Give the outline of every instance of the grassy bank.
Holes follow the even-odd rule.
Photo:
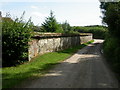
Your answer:
[[[59,63],[67,58],[68,58],[73,54],[79,49],[80,49],[89,44],[93,42],[93,41],[94,40],[90,41],[84,44],[71,48],[61,51],[57,52],[53,52],[44,54],[45,55],[38,56],[35,58],[30,62],[28,62],[24,64],[14,67],[11,67],[3,68],[2,71],[3,88],[9,88],[14,87],[14,86],[19,84],[21,82],[31,77],[35,78],[40,76],[46,73],[49,69],[53,67],[54,65]]]

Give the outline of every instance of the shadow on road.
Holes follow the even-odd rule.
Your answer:
[[[102,57],[100,52],[102,44],[102,43],[97,42],[89,45],[80,50],[75,54],[68,59],[64,61],[60,64],[56,65],[54,69],[51,70],[44,76],[35,80],[33,80],[27,84],[25,83],[18,87],[36,88],[117,88],[118,86],[118,82],[114,77],[110,70],[108,68],[103,61],[104,58]],[[68,52],[63,52],[66,53]]]

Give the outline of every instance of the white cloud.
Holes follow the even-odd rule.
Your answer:
[[[98,0],[101,2],[119,2],[120,0]]]
[[[37,6],[31,6],[31,8],[35,9],[39,9],[38,8]]]
[[[39,24],[40,26],[42,22],[43,23],[45,19],[46,16],[47,18],[48,14],[41,13],[36,11],[37,12],[33,12],[29,15],[32,17],[32,20],[36,26],[37,25]]]
[[[40,5],[34,3],[30,3],[30,6],[28,3],[27,9],[25,8],[20,7],[19,11],[17,8],[18,7],[11,9],[13,8],[6,10],[7,9],[3,9],[4,12],[9,12],[14,16],[20,17],[20,16],[22,13],[24,9],[26,11],[25,16],[25,20],[27,21],[29,17],[32,17],[32,20],[36,26],[38,23],[39,25],[45,21],[45,17],[48,17],[49,15],[49,11],[51,10],[55,11],[55,16],[58,22],[64,22],[66,20],[71,24],[69,25],[75,26],[73,25],[77,26],[81,25],[82,27],[82,25],[99,24],[101,21],[99,17],[102,14],[98,14],[100,13],[99,8],[99,0],[80,0],[78,1],[82,3],[79,3],[79,5],[75,3],[72,4],[71,2],[75,2],[79,0],[63,0],[65,1],[61,0],[43,0],[43,1],[47,1],[49,2],[54,1],[59,2],[57,1],[62,2],[66,2],[71,1],[69,6],[67,3],[53,3],[53,2],[51,3],[39,3]],[[26,1],[29,2],[29,1],[30,0]],[[7,2],[8,4],[10,3],[8,2]],[[2,3],[1,0],[0,2]],[[84,3],[87,2],[89,3]],[[35,1],[37,0],[33,0]],[[42,0],[40,1],[42,2]],[[6,6],[7,8],[7,5]]]
[[[10,1],[6,0],[1,0],[1,2],[94,2],[99,0],[8,0]]]
[[[38,17],[44,17],[48,16],[48,14],[44,14],[39,12],[32,12],[32,16],[35,17],[33,16]]]
[[[42,0],[1,0],[0,2],[40,2],[44,0]]]

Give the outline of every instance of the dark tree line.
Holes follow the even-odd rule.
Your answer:
[[[103,23],[107,25],[108,27],[108,33],[105,40],[104,45],[104,50],[105,54],[108,59],[108,60],[111,64],[115,71],[119,73],[120,76],[120,2],[101,2],[100,8],[101,8],[103,15]]]
[[[41,32],[48,32],[61,33],[76,33],[76,32],[72,30],[72,28],[68,22],[67,23],[67,19],[65,22],[61,23],[57,22],[57,21],[53,12],[54,11],[50,11],[50,15],[47,17],[46,18],[44,22],[43,22],[41,26],[34,26],[34,31]]]

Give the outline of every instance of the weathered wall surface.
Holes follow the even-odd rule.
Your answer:
[[[57,35],[51,36],[47,36],[46,38],[46,35],[38,38],[36,39],[34,39],[30,42],[29,43],[30,47],[29,45],[29,61],[34,57],[38,55],[39,54],[41,54],[49,52],[57,51],[69,48],[70,47],[76,46],[89,41],[92,40],[92,34],[88,34],[90,35],[81,35],[67,36],[59,35],[55,36]]]
[[[93,39],[93,36],[91,35],[87,36],[80,36],[80,40],[81,42],[80,43],[82,44],[87,42]]]

